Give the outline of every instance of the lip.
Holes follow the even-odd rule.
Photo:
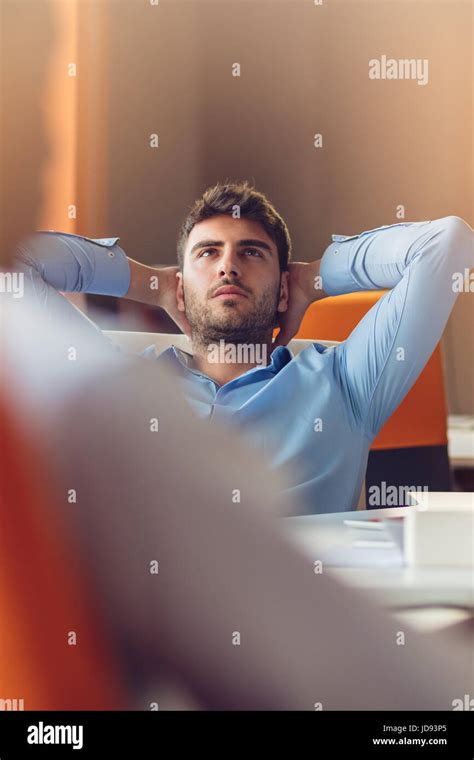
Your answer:
[[[223,286],[217,289],[213,296],[213,298],[236,296],[247,298],[247,295],[243,291],[238,288],[234,286]]]

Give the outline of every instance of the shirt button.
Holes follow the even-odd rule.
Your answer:
[[[108,251],[108,256],[110,257],[114,257],[115,255],[113,251]]]

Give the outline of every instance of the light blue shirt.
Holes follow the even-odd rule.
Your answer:
[[[473,264],[473,231],[461,218],[452,216],[436,220],[388,225],[352,236],[332,235],[333,242],[325,249],[320,270],[324,290],[329,296],[363,290],[390,289],[363,318],[344,342],[329,348],[315,342],[295,356],[285,347],[276,348],[267,367],[258,366],[220,387],[208,377],[187,366],[186,355],[173,346],[156,357],[153,345],[143,355],[172,369],[181,385],[185,398],[199,417],[239,430],[271,469],[283,468],[289,483],[289,491],[301,514],[355,510],[363,483],[369,450],[373,439],[415,382],[439,340],[459,291],[459,279]],[[55,290],[124,296],[130,285],[130,271],[126,256],[114,238],[95,240],[61,233],[43,232],[30,236],[20,247],[17,266],[26,273],[42,307],[55,311],[72,308]]]

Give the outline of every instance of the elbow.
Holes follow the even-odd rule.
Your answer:
[[[466,251],[472,261],[474,250],[473,244],[474,242],[474,231],[467,222],[458,216],[448,216],[439,220],[442,224],[443,233],[450,250],[454,250],[461,249]]]
[[[447,216],[435,221],[438,227],[439,241],[441,245],[438,249],[442,254],[443,258],[447,257],[450,269],[454,266],[456,269],[461,268],[470,268],[474,267],[474,231],[467,222],[458,216]]]

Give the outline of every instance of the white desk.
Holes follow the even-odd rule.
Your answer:
[[[409,567],[404,564],[403,552],[387,531],[369,531],[363,524],[368,520],[396,516],[405,516],[412,507],[404,507],[287,518],[282,519],[284,532],[304,554],[313,561],[320,559],[325,568],[344,583],[364,589],[375,601],[404,617],[411,617],[413,623],[420,627],[442,627],[469,617],[469,608],[474,615],[474,577],[472,569],[443,567],[423,568]],[[434,503],[472,503],[473,494],[455,493],[431,493],[427,496]],[[365,548],[354,545],[354,541],[375,540],[393,542],[381,548]],[[360,522],[360,528],[346,526],[344,520]]]
[[[474,506],[474,493],[470,492],[427,492],[408,493],[411,503],[416,504],[423,505],[429,508],[430,506],[439,507],[437,506],[455,507]]]

